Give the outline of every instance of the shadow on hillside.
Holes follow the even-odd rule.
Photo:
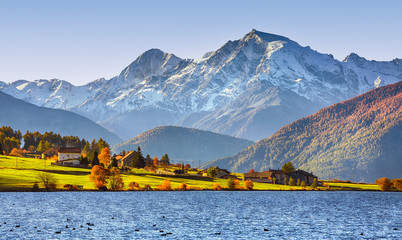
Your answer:
[[[30,169],[33,170],[45,172],[58,174],[71,175],[76,175],[80,176],[89,175],[91,174],[87,172],[77,171],[70,171],[58,170],[54,170],[38,169]]]

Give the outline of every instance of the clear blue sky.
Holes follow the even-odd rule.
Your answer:
[[[101,77],[110,78],[116,75],[139,55],[150,48],[158,48],[182,58],[199,58],[206,52],[215,50],[229,40],[239,39],[254,28],[260,31],[282,35],[290,38],[303,46],[308,46],[320,52],[333,54],[335,58],[342,60],[352,51],[370,60],[391,60],[395,58],[402,58],[402,1],[339,0],[335,1],[318,0],[314,1],[267,1],[204,0],[194,1],[160,1],[78,0],[59,1],[27,0],[0,0],[0,81],[11,82],[20,79],[28,80],[58,78],[68,81],[76,85],[82,85]]]

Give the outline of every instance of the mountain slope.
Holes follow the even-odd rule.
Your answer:
[[[178,125],[198,128],[250,139],[257,140],[270,135],[286,124],[315,112],[321,108],[356,96],[380,86],[397,82],[402,80],[402,66],[399,59],[387,62],[369,61],[352,53],[343,61],[338,61],[330,55],[318,53],[309,47],[302,47],[296,42],[284,37],[253,30],[239,40],[229,41],[216,51],[209,52],[199,59],[181,59],[172,54],[165,53],[157,49],[152,49],[143,53],[117,76],[109,80],[100,79],[78,87],[61,80],[39,80],[32,82],[21,80],[8,84],[0,83],[0,89],[8,94],[36,105],[73,111],[89,118],[126,139],[157,126],[166,125]]]
[[[1,111],[0,120],[0,125],[10,126],[14,129],[19,129],[24,134],[26,130],[33,131],[38,131],[43,133],[46,131],[52,131],[63,136],[77,136],[89,140],[102,138],[111,144],[116,144],[123,141],[119,137],[88,119],[77,114],[62,110],[39,107],[15,98],[0,91],[0,107]]]
[[[264,139],[249,147],[234,156],[217,160],[208,164],[227,168],[233,171],[243,172],[253,168],[257,171],[267,170],[269,168],[279,168],[286,162],[291,161],[295,166],[304,170],[311,171],[323,179],[336,178],[372,182],[381,177],[398,178],[402,177],[402,82],[397,83],[376,89],[352,99],[333,105],[307,117],[294,122],[282,128],[270,138]]]
[[[220,157],[229,156],[252,144],[252,141],[232,137],[207,131],[173,126],[165,126],[152,129],[141,134],[130,140],[120,144],[115,145],[112,149],[113,152],[118,153],[124,150],[126,151],[135,150],[140,146],[144,154],[150,154],[151,157],[156,156],[159,158],[166,153],[177,163],[179,161],[184,161],[185,163],[198,164],[198,159],[202,165],[207,162]]]

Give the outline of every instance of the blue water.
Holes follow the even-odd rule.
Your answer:
[[[65,192],[43,193],[0,193],[0,239],[6,239],[402,239],[402,193],[362,192],[212,192]],[[87,226],[88,222],[94,226]],[[165,236],[161,234],[172,233]]]

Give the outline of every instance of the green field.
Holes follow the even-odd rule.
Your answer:
[[[45,161],[41,159],[13,157],[7,156],[0,156],[0,190],[4,191],[9,190],[22,191],[31,189],[35,183],[39,183],[40,189],[44,186],[36,179],[39,172],[48,172],[52,174],[57,181],[57,187],[62,189],[65,184],[78,185],[82,185],[85,190],[94,190],[93,183],[89,181],[90,169],[51,165],[50,159]],[[141,169],[132,169],[134,170],[122,174],[123,180],[127,189],[130,182],[138,182],[141,188],[149,184],[153,189],[162,184],[165,179],[169,179],[173,188],[179,187],[182,183],[186,183],[189,187],[203,189],[212,189],[214,183],[219,183],[223,188],[227,187],[227,180],[214,178],[195,176],[193,175],[189,176],[171,175],[161,176],[151,172]],[[379,190],[378,185],[341,183],[328,183],[330,189],[337,190]],[[301,187],[289,186],[275,184],[259,183],[254,183],[254,190],[298,190],[302,189]],[[244,182],[240,180],[240,186],[244,186]],[[239,178],[243,174],[236,174]]]

